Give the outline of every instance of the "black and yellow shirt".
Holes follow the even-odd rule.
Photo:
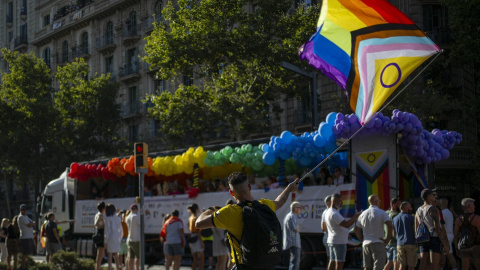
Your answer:
[[[212,222],[214,226],[218,228],[227,230],[232,235],[241,241],[243,229],[243,219],[242,208],[235,204],[231,204],[233,205],[228,205],[215,212],[212,216]],[[239,243],[235,240],[231,239],[229,233],[228,235],[230,246],[234,248],[238,258],[240,260],[239,264],[241,264],[241,259]],[[274,201],[266,199],[260,199],[259,202],[268,206],[275,212],[276,208]],[[232,257],[232,261],[235,265],[235,255],[232,248],[231,253]]]

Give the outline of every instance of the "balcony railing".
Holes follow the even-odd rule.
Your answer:
[[[65,54],[61,53],[63,54],[57,54],[56,59],[57,64],[65,64],[67,63],[72,59],[71,54],[72,53]]]
[[[145,106],[142,102],[138,101],[133,101],[135,102],[130,102],[127,104],[122,106],[121,112],[121,116],[123,117],[127,117],[142,113],[146,111]]]
[[[295,125],[299,125],[312,123],[311,122],[311,115],[309,111],[302,110],[300,109],[295,109],[294,113],[295,115]]]
[[[124,65],[123,67],[119,67],[119,77],[123,77],[134,74],[138,74],[140,69],[139,66],[138,62],[132,62],[132,63]]]
[[[90,56],[88,46],[84,46],[82,45],[72,49],[72,57],[75,58],[89,57]]]
[[[99,49],[106,46],[110,45],[114,45],[115,43],[115,39],[114,35],[104,35],[96,39],[96,48]]]
[[[13,15],[9,14],[8,14],[6,16],[6,23],[10,23],[9,24],[13,23]]]
[[[28,45],[28,40],[26,35],[22,35],[20,36],[15,38],[14,45],[15,43],[15,48],[16,48],[23,45]]]
[[[142,29],[143,29],[148,32],[153,30],[153,24],[154,22],[158,24],[163,22],[164,21],[163,16],[157,16],[159,17],[152,16],[148,16],[142,23]]]
[[[138,29],[140,27],[136,26],[125,26],[123,29],[122,36],[125,38],[138,36],[140,35]]]
[[[450,44],[452,41],[451,34],[451,30],[447,27],[436,27],[431,30],[432,31],[427,31],[427,34],[432,40],[433,41],[439,44]]]

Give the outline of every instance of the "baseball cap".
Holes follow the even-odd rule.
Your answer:
[[[424,201],[426,199],[428,195],[432,194],[437,190],[433,189],[435,190],[428,189],[424,189],[424,191],[423,189],[421,193],[421,197]]]
[[[135,209],[139,209],[138,208],[137,204],[132,204],[130,207],[131,210]]]
[[[22,210],[27,210],[28,208],[26,204],[22,204],[22,206],[21,204],[19,209]]]

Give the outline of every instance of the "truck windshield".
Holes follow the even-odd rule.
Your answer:
[[[44,196],[43,199],[42,203],[42,207],[41,211],[42,213],[46,213],[52,211],[52,196]]]

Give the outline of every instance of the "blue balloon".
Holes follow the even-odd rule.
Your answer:
[[[275,163],[276,159],[275,155],[271,153],[265,153],[262,158],[262,159],[264,163],[264,164],[269,165],[273,165]]]
[[[335,151],[336,149],[336,144],[334,144],[330,142],[328,142],[324,147],[326,152],[329,153],[331,153]]]
[[[312,161],[312,159],[310,157],[304,156],[300,158],[299,161],[300,165],[305,167],[310,165]]]
[[[323,122],[320,126],[320,132],[321,136],[325,138],[329,138],[332,134],[332,125],[326,124],[327,123],[323,124]]]
[[[338,113],[332,112],[328,114],[326,118],[326,122],[330,125],[334,125],[335,124],[336,116],[337,118],[337,114]]]
[[[282,151],[279,153],[279,157],[284,160],[286,160],[290,158],[290,154],[286,151]]]
[[[316,135],[314,138],[314,144],[318,147],[323,147],[325,145],[326,141],[326,139],[320,135]]]
[[[262,151],[266,153],[269,152],[273,152],[273,150],[268,144],[264,144],[262,147]]]
[[[289,131],[285,131],[283,132],[282,132],[280,137],[282,138],[283,142],[284,143],[288,145],[292,141],[293,137],[292,133]]]

